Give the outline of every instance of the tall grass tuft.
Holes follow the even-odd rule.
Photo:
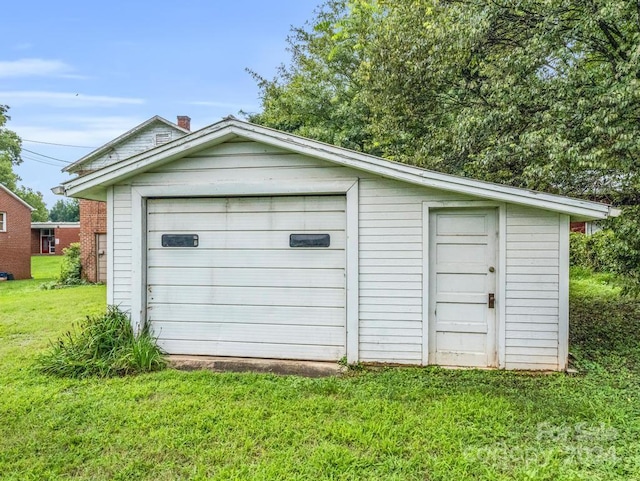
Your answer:
[[[161,370],[166,366],[166,362],[154,339],[147,329],[135,336],[128,315],[124,313],[114,306],[109,306],[105,315],[87,316],[85,321],[65,334],[61,339],[51,345],[49,351],[39,357],[36,366],[42,372],[64,377],[80,378],[90,376],[109,377]]]

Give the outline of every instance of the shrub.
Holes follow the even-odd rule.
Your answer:
[[[62,338],[52,345],[48,352],[38,358],[37,366],[41,372],[60,376],[79,378],[93,375],[103,377],[119,376],[160,370],[164,368],[166,363],[161,351],[147,328],[136,337],[131,326],[129,316],[114,306],[110,306],[105,314],[91,317],[87,316],[85,321],[65,334]]]
[[[578,233],[570,233],[570,262],[572,266],[587,268],[596,272],[610,272],[615,273],[620,271],[617,257],[618,241],[614,232],[609,229],[604,229],[590,235]]]
[[[60,275],[58,279],[58,285],[64,286],[84,284],[81,274],[80,243],[73,243],[63,250],[64,258],[62,262]]]
[[[570,259],[573,266],[586,268],[596,272],[607,272],[619,275],[619,282],[623,287],[623,294],[636,296],[640,295],[640,206],[626,206],[621,216],[609,220],[603,223],[605,229],[588,236],[581,234],[572,233],[570,239]]]

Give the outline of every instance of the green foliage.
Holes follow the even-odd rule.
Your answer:
[[[63,250],[64,258],[61,266],[60,275],[57,281],[58,286],[70,286],[83,284],[80,251],[80,243],[73,243]]]
[[[636,298],[620,295],[620,289],[614,286],[620,283],[612,274],[594,274],[584,269],[572,268],[571,275],[570,317],[570,350],[574,358],[576,367],[582,370],[626,374],[631,371],[640,377],[640,301]]]
[[[35,209],[32,213],[31,218],[32,222],[44,222],[48,220],[48,211],[41,192],[32,189],[24,186],[19,186],[15,191],[16,195],[17,195]]]
[[[6,129],[5,124],[10,118],[7,114],[9,106],[0,104],[0,161],[7,161],[16,165],[21,163],[20,153],[21,149],[21,140],[13,131]],[[0,183],[4,183],[2,179],[0,179]],[[12,188],[7,185],[7,187]]]
[[[43,373],[66,377],[80,378],[89,376],[110,377],[156,371],[165,368],[165,362],[161,352],[155,343],[155,339],[146,330],[135,337],[129,317],[115,306],[109,306],[105,315],[88,316],[78,329],[73,329],[52,345],[50,349],[38,359],[38,367]]]
[[[583,197],[595,197],[622,203],[636,203],[640,181],[636,161],[640,156],[640,81],[636,72],[640,71],[640,13],[633,2],[610,0],[595,4],[565,0],[508,2],[415,0],[407,3],[388,0],[330,0],[305,29],[294,29],[289,41],[292,60],[270,82],[256,75],[262,98],[262,112],[248,117],[255,122],[415,165],[502,183]]]
[[[622,216],[610,220],[609,224],[611,228],[615,233],[615,238],[611,248],[614,252],[616,269],[613,272],[620,274],[624,281],[625,285],[625,292],[638,296],[640,293],[640,206],[632,206],[624,208]]]
[[[604,229],[589,235],[572,232],[570,235],[570,262],[572,266],[577,266],[598,272],[604,272],[619,273],[620,269],[617,262],[617,254],[616,249],[618,245],[615,232],[609,229]]]
[[[48,218],[48,212],[42,194],[39,192],[27,187],[18,185],[20,178],[13,170],[15,165],[19,165],[22,161],[20,157],[21,147],[21,140],[14,132],[5,128],[5,124],[10,118],[7,114],[8,106],[4,105],[0,105],[0,184],[2,184],[35,209],[32,213],[32,221],[37,222],[46,221]]]
[[[624,293],[636,296],[640,295],[640,207],[633,206],[624,208],[622,216],[608,220],[605,224],[605,228],[591,235],[585,235],[573,232],[570,236],[570,255],[571,265],[581,267],[596,272],[609,272],[619,276],[618,283],[622,284]]]
[[[76,199],[59,199],[49,211],[49,220],[55,222],[77,222],[80,220],[79,207],[79,201]]]

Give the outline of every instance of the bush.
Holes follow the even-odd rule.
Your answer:
[[[571,244],[570,248],[571,264],[578,267],[583,267],[596,272],[609,272],[619,276],[619,282],[623,287],[623,294],[635,296],[640,296],[640,206],[628,206],[623,209],[623,214],[619,217],[610,219],[603,223],[604,229],[589,236],[581,234],[572,233],[570,239]]]
[[[58,280],[58,285],[63,286],[77,285],[84,284],[81,274],[80,243],[73,243],[63,250],[64,258],[61,267],[61,271]]]
[[[129,317],[115,306],[109,306],[105,315],[89,316],[78,328],[74,328],[51,346],[50,350],[38,359],[37,366],[44,373],[67,377],[79,378],[88,376],[111,377],[161,370],[165,367],[166,362],[161,351],[157,346],[155,340],[146,329],[136,337],[133,331]]]
[[[617,257],[618,241],[614,232],[609,229],[604,229],[590,235],[578,233],[570,233],[570,262],[572,266],[581,267],[589,269],[596,272],[607,272],[616,273],[620,271]]]

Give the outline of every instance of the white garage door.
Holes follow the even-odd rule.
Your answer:
[[[297,197],[148,199],[147,246],[147,317],[160,345],[167,353],[316,360],[339,360],[345,353],[345,196],[295,196]],[[293,244],[329,240],[329,246],[289,246],[294,234]],[[185,241],[193,243],[188,247],[170,246]]]

